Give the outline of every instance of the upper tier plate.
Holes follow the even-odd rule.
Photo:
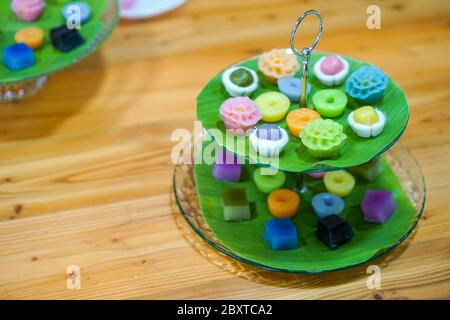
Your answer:
[[[50,42],[49,37],[49,30],[56,27],[63,26],[66,22],[62,15],[62,10],[67,1],[46,1],[46,6],[40,18],[33,22],[25,22],[20,20],[11,9],[11,1],[2,0],[0,4],[0,52],[7,46],[15,43],[14,38],[14,34],[19,30],[26,27],[35,26],[42,28],[45,32],[45,40],[43,46],[35,51],[36,59],[36,64],[32,67],[17,71],[11,71],[0,62],[0,85],[6,85],[49,75],[70,66],[96,50],[103,41],[106,40],[118,22],[118,3],[114,0],[82,0],[89,3],[92,9],[92,14],[89,20],[85,23],[81,25],[80,33],[85,40],[85,43],[79,47],[67,53],[63,53],[55,49]]]
[[[348,114],[362,105],[350,98],[345,112],[339,117],[332,119],[343,125],[347,139],[338,156],[331,159],[319,160],[312,157],[308,154],[300,139],[290,135],[290,141],[281,154],[278,162],[271,162],[270,159],[261,157],[249,152],[249,139],[245,136],[245,145],[236,143],[236,139],[224,138],[226,131],[224,124],[219,115],[220,106],[226,99],[230,97],[223,87],[221,79],[222,71],[210,81],[197,98],[197,117],[202,122],[203,126],[213,137],[219,145],[245,159],[259,165],[270,165],[287,172],[309,172],[338,169],[356,166],[366,162],[386,151],[400,138],[406,127],[409,117],[409,108],[405,95],[396,82],[389,77],[389,83],[383,99],[373,105],[382,110],[387,115],[387,122],[384,130],[381,135],[368,139],[358,137],[349,126],[347,120]],[[260,81],[260,87],[250,98],[254,99],[261,94],[268,91],[278,91],[277,87],[268,83],[257,67],[257,57],[238,64],[257,71]],[[322,84],[314,75],[312,71],[315,63],[326,54],[318,53],[311,56],[310,71],[310,77],[309,81],[312,87],[312,91],[308,96],[308,105],[312,105],[312,95],[319,90],[329,88]],[[367,64],[341,55],[350,63],[350,73],[362,66]],[[276,123],[287,130],[286,119]],[[299,108],[299,103],[291,103],[290,111]],[[345,82],[339,86],[333,87],[345,92]],[[220,135],[210,130],[219,129]],[[296,73],[296,77],[300,77],[300,73]]]

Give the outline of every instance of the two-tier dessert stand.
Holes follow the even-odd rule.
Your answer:
[[[250,174],[257,166],[269,166],[269,162],[249,157],[244,150],[238,149],[232,144],[228,144],[215,135],[212,129],[224,130],[219,121],[218,107],[228,96],[221,86],[221,73],[209,82],[197,99],[197,115],[209,136],[202,149],[213,143],[245,160],[244,178],[238,185],[246,189],[255,205],[256,217],[246,223],[222,221],[219,189],[230,186],[214,180],[211,173],[212,165],[203,163],[187,163],[176,165],[173,178],[174,193],[179,210],[188,223],[201,239],[222,253],[239,261],[267,270],[297,273],[319,273],[340,270],[363,264],[387,254],[405,240],[414,230],[422,215],[425,201],[425,183],[419,166],[409,151],[401,146],[393,147],[405,130],[409,116],[409,110],[404,93],[392,79],[383,101],[379,103],[394,125],[388,127],[382,135],[371,140],[355,139],[349,141],[339,157],[320,161],[303,157],[304,151],[299,141],[292,139],[280,158],[276,169],[284,171],[294,183],[289,186],[302,196],[301,212],[293,219],[299,229],[301,246],[297,250],[285,251],[271,251],[261,238],[265,222],[269,217],[264,195],[255,190]],[[307,177],[307,173],[324,172],[355,167],[381,156],[384,169],[382,175],[375,182],[359,182],[358,190],[345,201],[349,208],[347,214],[353,225],[356,235],[355,239],[336,251],[331,251],[314,238],[314,227],[317,219],[312,212],[310,203],[312,193],[321,188],[320,183]],[[323,88],[316,79],[309,77],[309,65],[318,61],[324,54],[312,53],[322,34],[322,20],[318,11],[310,10],[300,17],[291,33],[291,49],[285,49],[298,55],[301,69],[298,75],[303,81],[301,101],[292,108],[305,107],[309,104],[305,83],[310,83],[315,91]],[[359,207],[360,195],[369,188],[390,189],[395,195],[398,208],[392,219],[385,225],[371,225],[363,221]],[[300,24],[306,16],[313,14],[320,18],[320,28],[316,39],[312,46],[297,51],[294,44],[295,35]],[[237,63],[258,72],[256,57]],[[366,63],[346,57],[353,71]],[[270,84],[262,82],[260,91],[275,90]]]

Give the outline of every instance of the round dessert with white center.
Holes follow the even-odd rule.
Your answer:
[[[259,84],[259,80],[257,75],[255,71],[251,69],[240,66],[232,67],[226,70],[225,71],[222,76],[222,81],[224,86],[226,90],[232,97],[245,96],[249,96],[258,88]]]
[[[314,73],[317,78],[325,85],[330,86],[334,86],[338,85],[342,83],[349,72],[350,68],[349,63],[345,59],[341,57],[336,55],[331,56],[323,57],[314,65]]]
[[[348,122],[354,133],[360,137],[364,138],[368,138],[378,136],[383,131],[386,121],[386,117],[384,113],[377,109],[369,106],[365,106],[358,109],[349,114],[348,118]]]
[[[274,124],[262,124],[258,129],[254,130],[250,135],[250,142],[254,150],[258,153],[263,156],[270,157],[278,156],[286,145],[288,143],[289,139],[287,131],[280,127]]]

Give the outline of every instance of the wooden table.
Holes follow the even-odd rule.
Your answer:
[[[0,297],[6,299],[124,299],[211,299],[215,298],[262,299],[299,299],[348,298],[381,299],[449,298],[450,180],[449,43],[450,5],[449,1],[364,1],[230,0],[224,1],[190,0],[187,5],[156,19],[139,22],[122,22],[102,49],[75,67],[52,77],[42,92],[17,104],[0,104]],[[366,286],[366,266],[332,274],[307,276],[271,273],[242,265],[220,255],[201,242],[181,217],[174,205],[171,193],[173,165],[170,160],[172,131],[177,128],[193,129],[196,96],[209,79],[228,64],[275,47],[288,47],[290,29],[300,13],[312,7],[320,10],[325,20],[325,31],[318,50],[341,53],[371,62],[389,73],[406,90],[411,108],[411,121],[401,142],[410,148],[422,167],[428,190],[425,214],[412,238],[387,257],[376,262],[382,269],[381,290],[369,290]],[[367,6],[375,2],[381,6],[382,30],[369,30],[366,26]],[[68,265],[78,265],[81,269],[81,290],[71,290],[66,287]],[[305,43],[315,36],[316,26],[313,22],[304,26]]]

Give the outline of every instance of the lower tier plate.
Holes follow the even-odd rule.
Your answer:
[[[420,168],[408,150],[402,147],[395,147],[383,156],[384,172],[376,181],[369,183],[357,179],[357,185],[351,194],[345,198],[346,208],[342,216],[350,222],[355,232],[355,237],[349,242],[335,251],[331,251],[316,238],[314,233],[317,221],[310,204],[313,194],[323,191],[323,183],[305,177],[304,182],[309,186],[309,190],[301,195],[302,200],[299,212],[293,219],[299,234],[300,246],[297,250],[281,251],[271,251],[262,238],[265,222],[272,218],[266,206],[266,195],[257,190],[251,178],[251,174],[255,166],[246,165],[241,183],[223,183],[215,180],[212,176],[212,166],[204,164],[188,165],[184,164],[176,166],[174,174],[174,192],[179,209],[189,224],[198,235],[210,245],[221,252],[242,262],[268,270],[298,273],[318,273],[335,271],[352,267],[365,263],[388,253],[406,239],[415,228],[422,214],[425,201],[425,186]],[[366,190],[375,188],[393,191],[398,208],[391,218],[382,226],[365,222],[359,205]],[[245,188],[252,207],[252,219],[244,222],[224,222],[221,201],[221,192],[222,188]],[[297,176],[289,173],[285,187],[295,187]]]

